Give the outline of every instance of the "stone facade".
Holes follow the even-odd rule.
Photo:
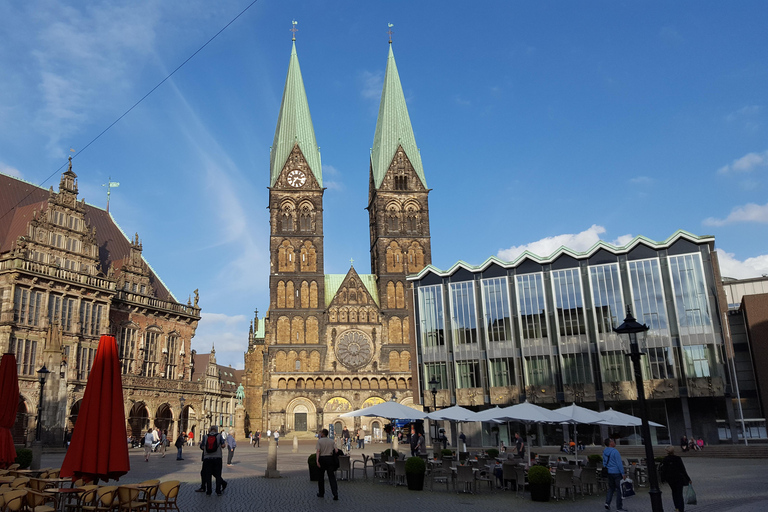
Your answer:
[[[323,193],[319,154],[306,155],[316,149],[311,123],[303,138],[289,133],[292,149],[286,148],[281,129],[286,126],[304,126],[311,121],[294,50],[292,57],[272,155],[281,147],[288,156],[285,162],[272,162],[271,185],[269,189],[270,230],[270,306],[263,323],[263,337],[259,337],[259,321],[256,317],[245,359],[246,412],[253,429],[310,432],[329,425],[364,430],[367,435],[383,436],[384,421],[380,418],[340,418],[339,414],[387,400],[413,404],[413,312],[404,277],[431,262],[427,189],[402,147],[392,148],[392,159],[382,183],[376,184],[371,163],[368,204],[372,274],[359,274],[352,265],[345,275],[324,274]],[[318,161],[315,169],[309,164]]]
[[[66,430],[74,427],[101,334],[114,334],[118,343],[122,369],[128,434],[137,437],[150,426],[166,429],[174,436],[180,426],[186,431],[218,416],[218,423],[229,425],[227,407],[234,408],[234,375],[228,378],[226,367],[215,370],[217,383],[196,380],[205,367],[196,369],[191,343],[201,315],[197,290],[185,305],[176,300],[143,258],[140,237],[127,238],[107,212],[78,200],[77,179],[71,165],[61,176],[58,192],[38,188],[14,178],[0,175],[0,301],[0,350],[17,355],[21,403],[13,433],[16,443],[27,443],[34,438],[40,393],[37,371],[44,365],[50,372],[44,387],[42,424],[44,444],[61,445]]]

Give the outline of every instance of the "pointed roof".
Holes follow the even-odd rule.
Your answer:
[[[270,186],[274,185],[294,146],[298,144],[308,164],[320,187],[322,187],[322,174],[320,154],[316,140],[294,41],[292,48],[287,76],[270,157]]]
[[[375,188],[379,188],[393,159],[398,146],[402,146],[415,171],[425,188],[427,187],[419,151],[417,147],[392,49],[390,44],[387,64],[378,117],[371,155],[371,164]]]
[[[347,274],[325,274],[325,303],[326,307],[330,305],[344,282],[351,278],[358,278],[368,292],[376,305],[379,304],[377,289],[376,276],[371,274],[358,274],[352,265]]]

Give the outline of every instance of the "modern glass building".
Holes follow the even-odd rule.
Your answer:
[[[642,371],[653,420],[667,425],[673,443],[685,434],[718,443],[717,420],[734,421],[722,321],[727,311],[712,237],[679,231],[661,243],[640,236],[620,248],[601,241],[582,254],[563,247],[548,257],[526,253],[510,263],[491,257],[478,267],[460,261],[444,272],[430,265],[408,279],[412,284],[416,315],[415,328],[419,385],[422,405],[433,407],[432,387],[437,387],[436,407],[458,404],[476,410],[528,401],[551,407],[575,402],[596,410],[612,408],[636,414],[636,387],[626,340],[621,339],[611,330],[623,322],[628,304],[637,320],[651,327],[645,339]]]

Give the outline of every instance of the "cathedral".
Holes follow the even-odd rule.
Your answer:
[[[323,199],[324,191],[321,161],[294,40],[270,158],[269,189],[270,235],[270,305],[265,319],[255,318],[250,333],[244,376],[246,417],[251,430],[294,432],[314,432],[323,427],[361,429],[366,436],[383,437],[384,423],[378,418],[340,418],[340,414],[392,399],[406,405],[414,404],[414,382],[418,374],[415,362],[414,309],[411,291],[407,290],[406,276],[418,272],[431,262],[427,185],[390,42],[382,95],[369,162],[369,192],[367,203],[370,231],[371,274],[359,274],[352,265],[346,274],[325,274],[324,269]]]

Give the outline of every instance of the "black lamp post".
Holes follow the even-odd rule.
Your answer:
[[[43,400],[44,386],[47,376],[50,372],[44,364],[41,369],[37,370],[40,387],[40,391],[38,409],[38,413],[36,429],[36,434],[35,439],[38,443],[41,441],[42,429],[42,420]]]
[[[652,512],[663,512],[662,496],[659,488],[657,471],[654,458],[648,419],[648,408],[645,396],[641,365],[641,353],[639,345],[639,338],[645,339],[645,333],[650,329],[647,325],[638,323],[631,313],[631,306],[627,305],[627,316],[622,324],[618,327],[613,329],[618,335],[628,335],[630,350],[630,356],[633,363],[638,399],[641,411],[643,443],[645,447],[646,461],[650,488],[649,493],[651,500]]]
[[[180,406],[179,425],[179,429],[180,431],[184,431],[186,430],[185,426],[183,422],[183,418],[185,399],[183,395],[179,397]]]
[[[440,381],[433,375],[428,383],[431,387],[431,392],[433,400],[432,403],[432,412],[435,412],[437,408],[436,404],[437,386],[439,385]],[[438,437],[437,434],[437,421],[436,419],[433,426],[432,439],[433,440]]]

